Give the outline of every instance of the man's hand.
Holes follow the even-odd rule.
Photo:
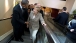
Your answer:
[[[74,29],[70,29],[71,32],[74,32]]]
[[[29,25],[27,25],[27,28],[29,28]]]
[[[29,23],[30,22],[26,22],[24,23],[28,25]]]
[[[27,23],[27,29],[29,26],[29,22],[25,22],[26,25]]]

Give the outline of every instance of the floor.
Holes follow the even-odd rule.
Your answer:
[[[20,42],[12,40],[10,43],[32,43],[32,40],[30,39],[30,35],[27,31],[23,37],[22,35],[22,37],[24,41],[25,42]]]

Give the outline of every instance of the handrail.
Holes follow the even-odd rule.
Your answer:
[[[14,40],[14,35],[12,35],[8,41],[5,43],[10,43],[13,38]]]
[[[60,26],[65,27],[63,25],[59,24],[59,23],[52,20],[53,22],[50,21],[50,19],[47,20],[53,24],[55,24],[55,23],[59,24]],[[54,23],[53,23],[54,22]]]
[[[60,24],[57,22],[55,22],[57,27],[57,24],[60,28],[61,27],[65,29],[60,29],[61,33],[62,31],[65,36],[66,34],[66,33],[70,31],[69,28],[66,27],[68,26],[64,26]],[[58,27],[58,29],[59,29],[59,28]]]
[[[39,43],[37,42],[41,43],[39,42],[45,43],[44,39],[45,41],[45,38],[46,36],[47,38],[46,33],[43,26],[40,24],[40,27],[38,31],[36,37],[37,35],[35,42],[35,43]],[[46,39],[47,42],[49,40],[47,39]]]
[[[68,32],[69,30],[70,29],[66,27],[68,26],[64,26],[58,23],[58,22],[54,22],[61,27],[63,27],[67,29]]]
[[[50,32],[47,27],[48,26],[45,26],[43,25],[44,28],[47,36],[48,40],[49,43],[54,43],[54,42],[51,36],[50,37]]]
[[[45,25],[41,26],[43,27],[44,33],[41,34],[44,34],[45,32],[48,42],[49,43],[60,43],[60,42],[57,38],[52,31],[53,30],[49,30],[51,29],[47,26],[43,26]],[[36,38],[36,43],[37,43],[38,38],[37,40],[38,37],[39,39],[39,36]],[[40,31],[43,31],[41,30],[37,33],[40,33]],[[40,29],[41,29],[41,28],[40,27]],[[39,34],[37,34],[37,35],[38,35]]]
[[[7,18],[0,19],[0,21],[11,19],[11,16]],[[7,12],[2,16],[4,16],[8,11],[9,13],[9,10],[12,10],[10,9],[14,6],[12,4],[10,8]]]
[[[51,39],[52,37],[53,43],[60,43],[60,42],[56,37],[52,31],[51,31],[49,27],[45,26],[43,26],[46,32],[50,37]],[[51,43],[51,41],[48,42]]]
[[[10,17],[11,18],[0,19],[0,21],[2,21],[7,20],[12,18]]]
[[[66,41],[64,42],[67,42],[68,43],[68,42],[72,43],[72,41],[66,36],[69,31],[69,30],[66,26],[62,26],[62,25],[56,22],[53,22],[48,20],[49,24],[51,22],[57,29],[57,31],[58,29],[60,33],[61,31],[60,35],[62,32],[62,36],[66,37]],[[60,41],[61,42],[62,42],[58,37],[57,37]],[[53,32],[55,30],[54,28]],[[58,33],[54,33],[56,34]],[[59,35],[57,35],[57,36],[58,36]],[[67,41],[67,40],[68,40],[69,41]]]
[[[59,29],[65,36],[66,32],[69,32],[69,28],[67,28],[67,26],[64,26],[60,24],[59,23],[52,20],[53,22],[50,21],[48,18],[48,21],[50,22]],[[61,28],[64,28],[64,30],[62,30]],[[60,28],[60,27],[62,27]],[[53,22],[54,22],[54,23]]]

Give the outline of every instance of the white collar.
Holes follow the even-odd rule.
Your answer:
[[[21,9],[22,9],[21,3],[19,4]]]
[[[66,12],[68,11],[64,11],[62,12]]]

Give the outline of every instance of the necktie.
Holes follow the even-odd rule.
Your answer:
[[[24,13],[25,9],[26,8],[22,8],[22,13]]]
[[[22,14],[24,12],[23,8],[22,10]]]

